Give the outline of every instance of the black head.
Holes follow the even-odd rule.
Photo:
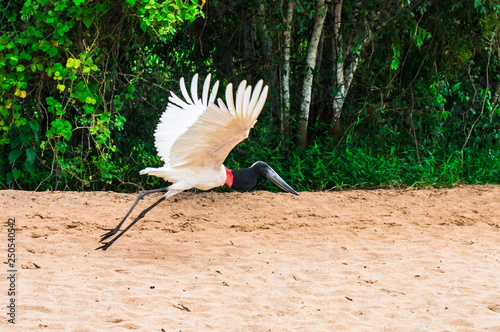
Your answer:
[[[258,177],[260,176],[266,178],[285,191],[293,194],[298,195],[298,193],[292,188],[269,166],[265,162],[259,161],[254,163],[250,168],[231,170],[233,177],[232,183],[230,187],[236,190],[248,191],[252,189],[256,186]]]

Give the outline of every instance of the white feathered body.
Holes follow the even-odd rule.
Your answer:
[[[239,143],[248,137],[249,131],[255,124],[267,98],[268,86],[263,87],[263,83],[259,80],[252,94],[252,87],[246,85],[246,81],[241,81],[236,94],[236,104],[234,103],[232,85],[228,85],[226,89],[226,104],[218,98],[218,105],[214,104],[218,88],[219,82],[215,82],[209,97],[210,79],[210,74],[205,80],[201,99],[198,94],[198,74],[194,74],[191,84],[191,95],[187,92],[183,77],[180,81],[181,90],[184,100],[171,93],[168,106],[162,116],[155,132],[155,146],[165,166],[158,168],[146,168],[139,173],[160,177],[173,184],[168,189],[178,192],[192,188],[206,190],[223,185],[226,181],[226,170],[223,163],[230,151]]]

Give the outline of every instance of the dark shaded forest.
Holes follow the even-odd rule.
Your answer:
[[[178,92],[180,77],[190,78],[197,72],[203,77],[210,73],[224,85],[246,79],[251,85],[261,78],[271,88],[266,105],[248,139],[235,148],[224,164],[230,168],[247,167],[257,160],[264,160],[297,190],[318,190],[396,186],[451,186],[462,183],[500,183],[500,120],[498,112],[500,89],[499,1],[421,1],[399,0],[345,1],[341,0],[221,1],[62,0],[56,1],[32,0],[28,1],[3,1],[0,19],[0,188],[35,190],[100,190],[131,191],[163,185],[162,180],[138,175],[142,168],[162,165],[154,147],[153,132],[168,101],[169,91]],[[259,188],[273,190],[270,184],[264,183]]]

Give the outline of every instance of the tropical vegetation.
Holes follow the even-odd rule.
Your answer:
[[[213,0],[56,0],[3,1],[0,16],[0,188],[35,190],[102,190],[131,191],[163,185],[161,179],[139,176],[139,169],[162,164],[155,151],[153,133],[171,91],[178,92],[179,77],[191,78],[194,73],[204,76],[210,73],[224,85],[245,79],[251,84],[262,78],[270,88],[268,101],[250,137],[232,152],[225,164],[230,168],[247,167],[257,160],[264,160],[298,190],[321,190],[360,187],[407,186],[450,186],[460,183],[500,183],[500,123],[499,110],[500,84],[499,1],[469,0],[460,1],[388,0],[357,1],[335,0]],[[273,190],[264,182],[260,188]]]

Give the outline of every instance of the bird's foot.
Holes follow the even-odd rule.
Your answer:
[[[103,243],[103,240],[104,241],[110,237],[114,236],[119,230],[119,228],[115,228],[113,229],[106,229],[108,232],[102,235],[101,236],[101,240],[100,238],[99,242]]]
[[[113,242],[106,242],[108,243],[103,243],[103,245],[95,249],[96,250],[103,250],[103,251],[107,250],[112,243]],[[100,242],[102,243],[102,239]]]

